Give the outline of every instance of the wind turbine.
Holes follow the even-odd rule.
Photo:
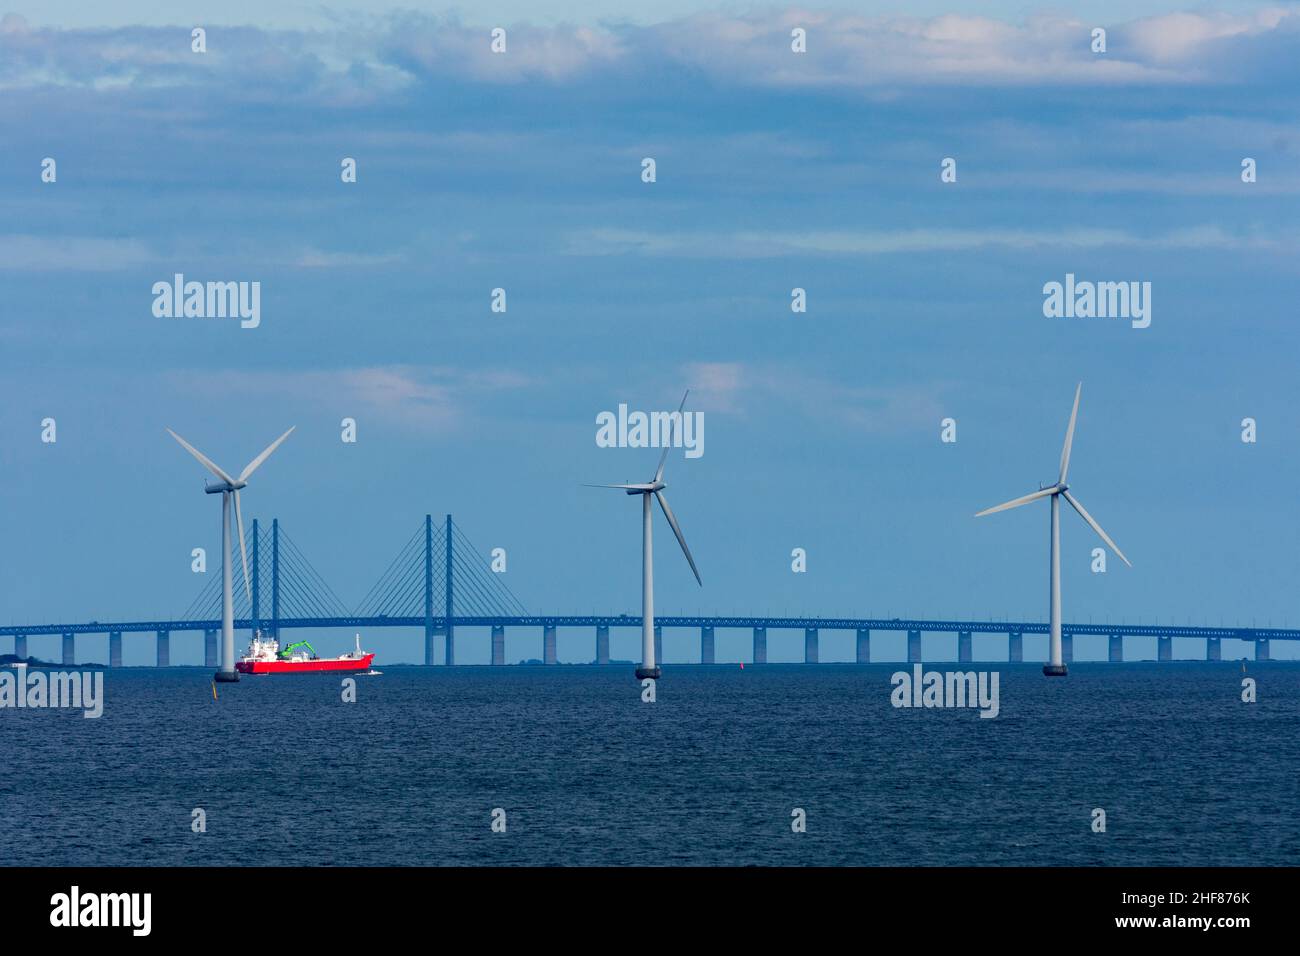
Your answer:
[[[977,513],[977,517],[1021,506],[1037,499],[1051,496],[1050,566],[1050,661],[1042,669],[1045,676],[1064,676],[1067,672],[1062,656],[1059,523],[1059,499],[1063,497],[1124,563],[1131,567],[1131,563],[1101,527],[1070,492],[1066,482],[1073,437],[1081,393],[1081,381],[1077,388],[1062,452],[1058,481],[1053,485]]]
[[[642,591],[643,596],[642,665],[635,672],[637,679],[659,679],[662,673],[655,656],[653,596],[652,498],[657,500],[678,541],[698,583],[703,586],[699,573],[674,514],[662,492],[666,486],[663,477],[667,457],[672,447],[674,433],[689,393],[689,389],[684,395],[676,417],[671,420],[668,446],[664,448],[654,477],[650,482],[638,484],[588,485],[594,487],[622,489],[629,495],[640,495],[642,499],[643,560]]]
[[[293,431],[291,427],[249,463],[237,478],[233,478],[168,427],[166,431],[220,481],[215,484],[205,484],[205,494],[222,494],[222,520],[221,537],[222,559],[222,639],[220,665],[215,677],[217,682],[235,682],[239,680],[234,664],[234,655],[232,573],[230,557],[230,507],[232,496],[238,532],[245,589],[250,601],[248,566],[241,512],[239,491],[247,485],[247,479]]]

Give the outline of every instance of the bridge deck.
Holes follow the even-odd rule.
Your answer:
[[[666,628],[867,630],[884,632],[1034,634],[1047,634],[1048,624],[1040,621],[969,621],[875,618],[656,616],[656,624]],[[1100,624],[1062,624],[1063,634],[1136,637],[1241,639],[1246,640],[1300,640],[1300,629],[1261,627],[1166,625],[1113,623]],[[0,625],[0,635],[31,635],[181,632],[220,630],[220,619],[99,622],[65,624]],[[457,616],[452,616],[453,629],[464,627],[641,627],[640,615],[561,615]],[[371,629],[385,627],[445,627],[446,618],[417,616],[281,618],[277,621],[242,618],[235,621],[236,630],[250,630],[255,626],[285,629],[318,628]]]

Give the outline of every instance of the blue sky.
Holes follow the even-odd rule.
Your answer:
[[[170,617],[203,585],[188,569],[191,547],[217,549],[219,505],[201,493],[203,471],[162,432],[167,425],[234,470],[292,423],[298,429],[247,491],[248,518],[278,516],[346,603],[359,600],[427,512],[450,512],[481,549],[507,548],[509,587],[536,612],[637,611],[640,602],[637,503],[580,483],[647,479],[655,451],[596,447],[595,416],[607,408],[674,408],[684,386],[707,421],[704,457],[669,461],[669,494],[705,580],[701,589],[658,522],[658,611],[1043,618],[1046,613],[1047,506],[973,520],[973,512],[1053,480],[1075,382],[1085,382],[1070,484],[1135,565],[1090,573],[1094,536],[1073,514],[1062,515],[1065,619],[1296,624],[1295,495],[1300,429],[1295,393],[1300,12],[1295,5],[990,5],[981,16],[941,4],[813,8],[657,5],[495,5],[474,14],[408,13],[387,5],[224,5],[225,26],[200,5],[114,4],[112,14],[56,3],[10,5],[0,24],[0,283],[0,446],[8,493],[0,514],[0,622]],[[261,281],[262,326],[153,317],[151,286],[178,271],[196,279]],[[1065,277],[1152,282],[1153,324],[1043,317],[1041,286]],[[417,659],[418,636],[386,633],[369,641],[391,659]],[[561,634],[561,659],[590,659],[590,634]],[[485,634],[461,637],[460,660],[487,660]],[[719,635],[719,657],[748,653],[748,634]],[[508,54],[488,52],[487,24],[509,29]],[[799,656],[795,633],[771,638],[773,658]],[[849,635],[823,639],[823,658],[852,655]],[[534,636],[511,635],[510,657],[535,656]],[[208,24],[208,53],[190,53],[190,27]],[[696,635],[669,635],[669,658],[695,649]],[[790,54],[789,29],[807,27],[809,53]],[[1089,30],[1108,28],[1108,53],[1090,53]],[[340,183],[341,157],[358,159],[359,182]],[[939,161],[957,158],[958,183],[940,184]],[[808,573],[790,573],[791,548],[808,550]],[[615,656],[634,655],[632,630],[615,635]],[[339,441],[341,418],[358,420],[358,443]],[[807,315],[788,308],[794,286],[808,289]],[[958,442],[941,444],[939,421],[957,419]],[[1259,182],[1240,182],[1242,157],[1258,161]],[[44,417],[57,418],[58,443],[39,442]],[[489,311],[492,288],[507,289],[508,313]],[[45,156],[58,160],[58,183],[39,182]],[[1239,440],[1245,416],[1259,421],[1256,445]],[[658,182],[640,182],[644,156],[657,159]],[[128,641],[127,662],[153,652]]]

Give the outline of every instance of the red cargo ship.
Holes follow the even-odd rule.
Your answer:
[[[269,674],[315,672],[355,672],[369,670],[375,654],[361,651],[359,634],[356,636],[356,651],[332,658],[320,658],[310,643],[305,641],[293,643],[281,650],[276,639],[263,639],[259,631],[251,641],[245,655],[236,662],[236,671],[245,674]]]

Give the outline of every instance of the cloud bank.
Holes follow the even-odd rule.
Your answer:
[[[355,105],[427,82],[570,85],[619,77],[624,84],[664,77],[756,88],[815,88],[880,91],[900,86],[1149,85],[1246,82],[1282,69],[1293,76],[1300,61],[1300,10],[1266,8],[1246,13],[1184,12],[1147,17],[1120,24],[1096,24],[1068,15],[1039,14],[1017,25],[986,17],[956,14],[933,17],[865,16],[797,10],[739,16],[703,14],[655,25],[508,26],[506,53],[493,53],[488,30],[449,19],[410,13],[356,20],[335,31],[267,31],[249,27],[211,29],[206,54],[191,53],[189,28],[38,29],[12,13],[0,21],[0,87],[11,90],[52,86],[90,89],[151,88],[219,82],[252,98],[285,94]],[[1089,33],[1097,25],[1108,28],[1107,53],[1092,53]],[[807,30],[807,54],[791,53],[791,29]]]

